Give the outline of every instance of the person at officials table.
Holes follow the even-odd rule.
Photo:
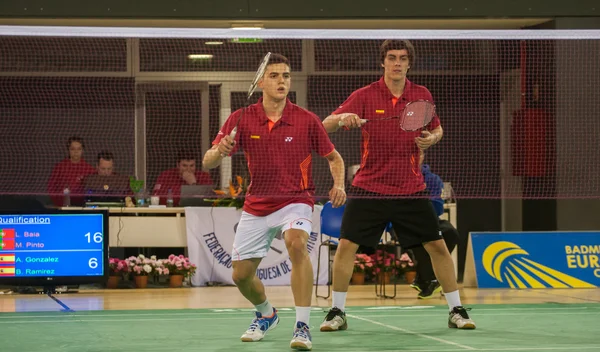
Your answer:
[[[82,187],[85,194],[85,202],[92,200],[90,197],[100,197],[100,193],[103,196],[112,196],[116,197],[121,196],[131,195],[131,191],[128,177],[115,172],[115,158],[112,152],[104,150],[99,152],[97,155],[97,162],[95,172],[86,176],[82,181]],[[108,183],[109,178],[111,183]]]
[[[114,175],[114,156],[112,152],[106,151],[102,151],[98,153],[97,160],[97,174],[103,176],[110,176]]]
[[[67,189],[72,196],[71,201],[75,203],[82,202],[83,198],[83,190],[82,181],[84,177],[90,174],[94,174],[96,170],[84,160],[83,155],[85,146],[82,138],[78,136],[73,136],[67,139],[66,145],[68,152],[68,157],[57,163],[53,169],[48,182],[48,192],[54,205],[63,207],[64,193]]]
[[[180,151],[177,157],[177,167],[163,171],[158,177],[153,190],[154,195],[160,196],[160,204],[166,204],[169,190],[171,190],[173,198],[174,205],[178,207],[181,196],[181,187],[184,185],[214,185],[213,181],[209,173],[202,170],[197,170],[196,161],[196,157],[194,153],[189,151]]]

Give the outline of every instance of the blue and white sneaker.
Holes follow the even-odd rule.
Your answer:
[[[309,326],[302,322],[297,322],[296,327],[294,331],[293,337],[290,344],[290,347],[295,350],[308,351],[312,350],[312,344],[310,331]]]
[[[275,328],[279,324],[279,319],[277,314],[277,310],[273,307],[273,314],[269,317],[263,317],[260,312],[255,312],[256,318],[252,322],[250,326],[246,332],[241,336],[241,341],[246,342],[254,342],[259,341],[263,339],[267,332]]]

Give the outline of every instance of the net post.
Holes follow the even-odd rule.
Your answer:
[[[209,102],[209,92],[210,88],[207,82],[206,85],[201,91],[201,128],[201,142],[200,140],[201,153],[202,157],[210,148],[211,142],[210,130]]]

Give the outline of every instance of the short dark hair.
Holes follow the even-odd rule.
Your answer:
[[[197,158],[196,153],[191,150],[180,150],[177,155],[177,163],[181,162],[183,160],[194,160],[194,162]]]
[[[288,58],[280,54],[274,53],[272,53],[269,58],[268,61],[267,65],[277,64],[282,63],[286,64],[287,66],[291,68],[290,62],[289,62]]]
[[[409,62],[411,66],[414,64],[415,58],[415,50],[413,44],[408,40],[385,40],[380,47],[380,56],[381,62],[383,64],[389,50],[406,50],[408,54]]]
[[[82,148],[85,149],[85,144],[84,146],[83,138],[80,137],[75,135],[68,138],[66,146],[68,150],[73,142],[77,142],[81,144]]]
[[[110,161],[114,160],[114,156],[112,152],[106,151],[102,151],[97,154],[98,163],[101,159],[105,160]]]

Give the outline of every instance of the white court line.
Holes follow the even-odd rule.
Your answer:
[[[220,318],[206,317],[195,317],[163,318],[141,319],[138,318],[133,319],[81,319],[81,316],[73,316],[72,319],[37,320],[33,321],[0,321],[0,324],[23,324],[50,323],[58,324],[67,323],[78,323],[87,322],[91,323],[96,322],[102,323],[107,322],[136,322],[145,321],[149,322],[168,321],[191,321],[198,320],[196,321],[207,320],[222,320],[245,319],[251,320],[251,317],[230,317],[226,318],[224,317]]]
[[[398,327],[385,324],[369,319],[360,317],[355,315],[347,314],[347,316],[360,320],[365,321],[370,323],[388,328],[394,330],[429,339],[446,344],[447,344],[462,348],[464,350],[475,350],[475,348],[450,341],[435,337],[419,333],[409,330]]]
[[[176,317],[195,316],[199,319],[221,319],[220,317],[211,317],[215,315],[226,316],[222,319],[235,319],[237,314],[241,318],[246,318],[250,316],[248,311],[246,312],[182,312],[164,313],[148,311],[150,313],[126,313],[104,314],[94,314],[95,311],[82,311],[83,314],[73,313],[57,313],[53,315],[11,315],[16,313],[9,313],[10,315],[0,315],[0,320],[38,318],[71,318],[75,317],[82,318],[109,317],[162,317],[171,316]],[[577,315],[600,314],[597,312],[554,312],[559,309],[567,310],[566,308],[555,308],[547,313],[526,312],[520,313],[497,313],[475,314],[479,316],[512,316],[535,315]],[[373,314],[374,311],[362,311],[369,314],[360,314],[364,317],[439,317],[441,314],[431,314],[429,310],[427,315],[413,311],[404,311],[396,310],[397,314]],[[295,311],[279,311],[278,314],[282,315],[295,314]],[[570,308],[569,310],[581,309],[586,309],[584,306],[577,308]],[[489,309],[486,311],[504,311],[499,309]],[[482,311],[485,309],[477,309],[476,312]]]
[[[477,350],[484,351],[528,351],[549,350],[569,350],[592,349],[599,349],[599,346],[566,346],[562,347],[554,346],[550,346],[548,347],[521,347],[499,348],[482,348]]]
[[[186,317],[177,317],[165,318],[158,316],[151,318],[141,318],[131,314],[129,315],[112,314],[104,315],[67,315],[45,316],[45,318],[54,318],[54,320],[35,320],[19,319],[21,321],[11,320],[6,316],[0,324],[29,324],[53,322],[60,323],[71,323],[77,321],[98,322],[109,321],[107,322],[118,321],[150,321],[173,320],[234,320],[239,319],[243,320],[250,319],[250,315],[211,317],[199,315]],[[364,318],[387,318],[410,317],[439,318],[440,314],[402,315],[404,316],[384,314],[379,314],[375,315],[360,315]],[[583,313],[557,313],[537,314],[540,315],[597,315],[597,313],[591,312]],[[502,315],[509,316],[526,316],[531,314],[522,314],[517,313],[513,314],[493,314],[494,317]],[[128,316],[132,319],[104,319],[104,317],[121,317]],[[26,318],[24,317],[10,317],[13,318]],[[100,317],[103,319],[94,319]]]
[[[562,347],[554,346],[549,347],[522,347],[488,348],[475,348],[474,351],[544,351],[561,350],[565,351],[576,350],[599,349],[599,346],[566,346]],[[418,349],[414,350],[398,349],[394,350],[386,349],[380,349],[379,352],[443,352],[464,351],[464,349]],[[372,350],[347,350],[350,352],[372,352]]]
[[[600,313],[596,312],[555,312],[541,313],[529,312],[527,313],[505,313],[483,314],[476,314],[476,316],[529,316],[533,315],[537,316],[544,315],[552,316],[557,315],[596,315],[600,317]],[[361,316],[366,317],[439,317],[439,314],[407,314],[397,315],[389,314],[369,315],[365,315],[361,314]]]
[[[210,320],[244,320],[251,319],[251,315],[239,316],[228,316],[214,317],[198,315],[185,317],[177,316],[169,318],[158,317],[150,318],[141,318],[135,315],[74,315],[39,316],[35,318],[43,317],[48,318],[53,318],[53,320],[34,320],[20,319],[19,321],[13,320],[9,320],[7,316],[0,324],[25,324],[46,323],[50,322],[57,323],[88,322],[114,322],[145,321],[152,322],[164,320],[166,321],[177,320],[195,321]],[[440,317],[440,314],[423,314],[419,315],[415,314],[410,315],[361,315],[362,318],[403,317]],[[540,315],[555,315],[559,314],[566,315],[598,315],[594,312],[576,313],[566,313],[555,313],[537,314]],[[494,317],[502,315],[507,316],[526,316],[532,313],[525,314],[517,313],[515,314],[495,314]],[[130,319],[104,319],[104,317],[117,317],[130,317]],[[103,317],[100,319],[94,319],[97,317]],[[25,318],[23,317],[11,317],[14,318]]]
[[[570,307],[566,306],[560,307],[516,307],[514,306],[510,307],[488,308],[474,308],[474,310],[479,311],[495,311],[518,310],[564,310],[566,309],[570,310],[581,309],[600,309],[600,304],[594,306],[582,306]],[[419,311],[402,307],[411,307],[409,306],[390,306],[383,309],[379,307],[371,307],[359,308],[355,310],[377,311],[382,310],[412,311]],[[447,310],[447,305],[431,306],[439,309],[443,309]],[[352,307],[347,307],[347,311],[353,310]],[[327,307],[328,310],[331,307]],[[373,309],[378,308],[380,309]]]
[[[236,315],[230,314],[227,316],[214,317],[203,314],[193,314],[172,314],[154,315],[148,314],[144,315],[126,314],[73,314],[38,316],[24,316],[2,317],[0,320],[19,319],[24,320],[28,318],[48,318],[61,319],[86,318],[107,317],[142,317],[146,316],[155,318],[147,319],[139,319],[151,321],[160,320],[158,317],[162,317],[169,316],[173,317],[190,316],[196,319],[225,319],[245,319],[253,315]],[[497,314],[478,314],[478,316],[518,316],[541,315],[597,315],[600,317],[599,313],[595,312],[558,312],[556,313],[519,313]],[[371,314],[361,314],[361,317],[377,318],[380,317],[439,317],[440,314]],[[288,316],[293,314],[278,314],[284,316]],[[93,319],[97,321],[102,319]]]

